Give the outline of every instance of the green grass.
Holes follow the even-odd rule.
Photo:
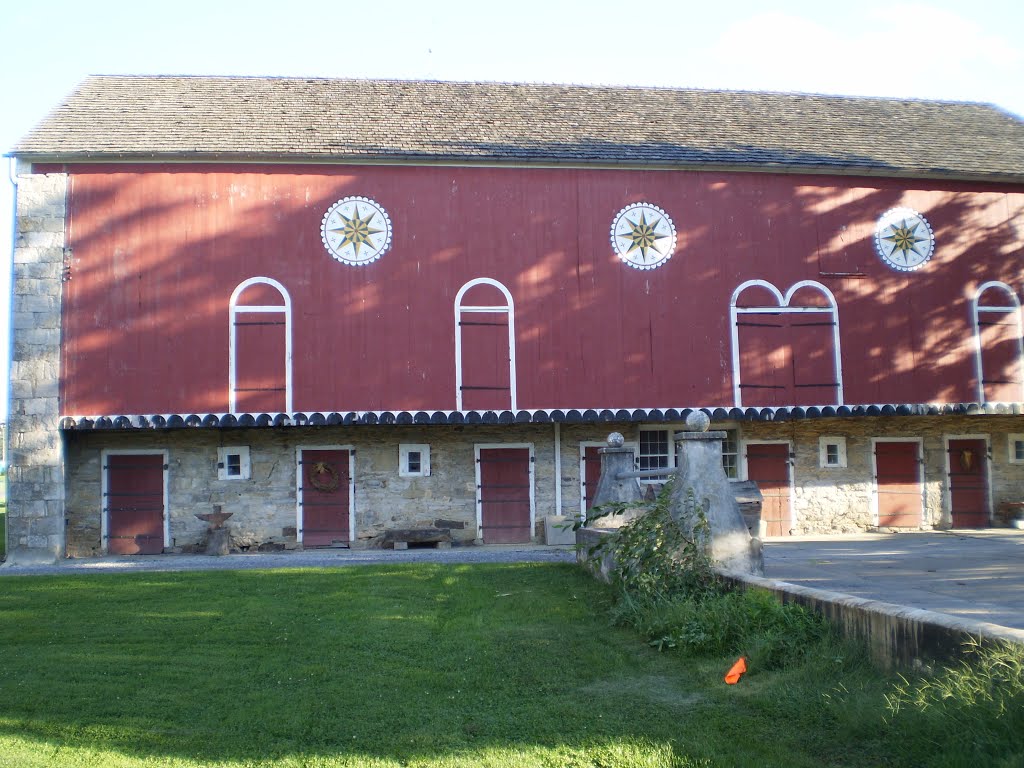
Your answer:
[[[897,679],[884,677],[840,645],[810,662],[771,672],[753,667],[737,687],[721,681],[733,658],[660,653],[631,630],[608,626],[608,590],[571,565],[402,565],[343,569],[12,577],[0,579],[0,767],[34,768],[38,766],[431,766],[547,766],[560,768],[653,766],[851,766],[931,764],[932,755],[953,755],[964,735],[955,726],[926,732],[932,743],[907,753],[903,713],[891,714],[885,703]]]

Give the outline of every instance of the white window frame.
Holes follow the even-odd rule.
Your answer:
[[[430,444],[415,444],[403,443],[399,445],[399,477],[430,477]],[[420,467],[419,471],[410,471],[408,468],[409,454],[417,452],[420,454]]]
[[[742,476],[742,433],[738,425],[734,423],[720,425],[714,424],[711,427],[711,431],[735,432],[735,438],[736,450],[735,454],[730,454],[736,456],[736,477],[730,477],[726,475],[729,482],[741,482]],[[723,442],[723,460],[725,455]],[[724,460],[723,462],[723,472],[724,470]]]
[[[222,446],[217,448],[217,459],[218,479],[234,481],[241,480],[248,480],[251,476],[251,465],[250,450],[249,446]],[[228,456],[237,454],[240,458],[240,475],[231,475],[228,471]]]
[[[1024,458],[1017,459],[1016,454],[1016,443],[1020,442],[1024,445],[1024,433],[1014,433],[1008,435],[1008,459],[1011,464],[1024,464]]]
[[[350,543],[356,540],[356,519],[355,470],[356,448],[352,445],[298,445],[295,449],[295,489],[296,511],[296,535],[297,543],[301,544],[303,540],[303,523],[301,491],[302,487],[302,451],[307,450],[343,450],[349,452],[349,539]]]
[[[819,439],[819,467],[828,469],[847,468],[848,464],[847,453],[847,440],[845,436],[821,436]],[[838,446],[838,455],[836,463],[829,463],[827,448],[830,444]]]
[[[744,281],[735,289],[730,300],[730,325],[732,349],[732,368],[734,403],[736,407],[742,407],[741,373],[738,322],[739,314],[761,314],[772,313],[783,314],[796,313],[831,314],[833,319],[834,366],[836,381],[836,401],[833,405],[842,405],[844,402],[838,305],[834,295],[828,287],[816,281],[808,280],[799,281],[791,286],[784,295],[770,282],[758,279]],[[737,307],[737,302],[743,291],[755,286],[765,288],[777,298],[777,306],[747,307]],[[830,307],[791,307],[790,302],[795,293],[804,288],[813,288],[822,293],[829,302]]]
[[[667,473],[673,471],[676,466],[676,462],[674,438],[675,432],[684,429],[683,425],[675,424],[653,424],[649,425],[640,425],[638,429],[635,454],[635,465],[639,470],[641,461],[641,433],[647,431],[667,431],[668,453],[668,463],[665,468]],[[639,478],[638,482],[643,485],[665,484],[670,474],[667,474],[663,477],[657,478]]]
[[[514,319],[515,313],[514,302],[511,292],[500,282],[491,278],[481,277],[466,282],[457,293],[454,304],[455,379],[456,410],[463,411],[462,385],[463,381],[461,320],[463,313],[481,313],[504,314],[508,315],[508,343],[510,398],[510,410],[517,410],[516,352]],[[482,305],[462,305],[463,298],[468,291],[478,285],[487,285],[497,288],[506,300],[506,306]]]
[[[482,483],[480,457],[481,450],[488,449],[529,449],[529,473],[530,537],[532,541],[536,530],[535,448],[534,443],[476,443],[474,447],[474,459],[476,494],[475,498],[476,514],[476,539],[482,540]]]
[[[108,513],[105,508],[108,491],[108,473],[105,468],[108,456],[115,455],[163,455],[163,504],[164,508],[163,519],[163,549],[171,547],[170,528],[169,487],[169,451],[165,449],[132,449],[124,450],[102,449],[101,454],[101,495],[100,506],[101,528],[101,550],[104,554],[108,554],[108,544],[109,526]]]
[[[983,352],[980,327],[981,315],[998,313],[1016,316],[1017,329],[1017,363],[1019,372],[1024,370],[1024,328],[1021,317],[1021,302],[1012,287],[999,281],[988,281],[979,286],[972,300],[972,317],[975,353],[975,370],[977,381],[977,398],[979,403],[986,402],[984,389]],[[1008,296],[1011,302],[1005,306],[981,306],[980,301],[984,293],[989,290],[1001,290]],[[1020,399],[1024,402],[1024,381],[1022,381]]]
[[[230,413],[236,413],[237,359],[236,319],[240,313],[261,313],[266,314],[283,313],[285,318],[285,411],[290,414],[293,408],[292,397],[292,309],[290,296],[286,288],[278,281],[270,277],[257,276],[245,280],[234,289],[229,301],[229,370],[228,409]],[[238,306],[237,302],[247,288],[255,285],[267,285],[277,290],[282,297],[283,305],[244,305]]]

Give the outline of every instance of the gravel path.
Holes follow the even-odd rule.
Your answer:
[[[4,563],[0,568],[0,576],[117,572],[140,572],[296,568],[336,568],[370,564],[419,563],[507,563],[530,562],[575,562],[575,549],[571,546],[508,545],[476,547],[454,547],[450,549],[368,550],[331,549],[296,552],[237,554],[220,557],[197,555],[114,556],[95,558],[66,559],[53,564],[18,564]]]

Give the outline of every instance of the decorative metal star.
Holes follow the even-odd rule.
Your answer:
[[[892,234],[883,237],[882,239],[894,243],[893,251],[900,251],[905,261],[907,260],[907,254],[911,252],[919,253],[915,246],[926,239],[918,236],[917,232],[920,222],[916,222],[909,226],[906,219],[902,219],[899,226],[892,225]]]
[[[370,214],[368,218],[363,219],[361,215],[357,204],[354,208],[354,214],[350,219],[339,211],[338,214],[342,219],[344,223],[340,226],[329,229],[330,232],[341,232],[343,239],[337,248],[342,248],[349,244],[353,245],[355,258],[358,258],[360,245],[365,245],[371,248],[375,247],[369,237],[385,230],[371,228],[370,225],[376,215],[376,211]]]
[[[644,211],[640,211],[640,221],[636,222],[626,219],[631,231],[627,233],[619,234],[620,238],[629,239],[631,243],[627,253],[631,253],[639,248],[643,259],[647,260],[647,249],[653,249],[658,240],[668,237],[668,235],[656,232],[656,228],[662,219],[656,219],[648,225]]]

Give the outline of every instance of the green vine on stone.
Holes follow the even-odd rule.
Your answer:
[[[628,597],[641,599],[662,598],[677,594],[696,595],[714,589],[718,581],[707,552],[710,536],[707,514],[711,500],[705,499],[698,502],[692,487],[687,488],[683,497],[683,526],[671,515],[672,478],[652,501],[623,503],[617,502],[601,505],[590,512],[588,523],[605,516],[620,516],[629,511],[640,510],[642,514],[590,548],[589,555],[597,561],[609,556],[612,564],[610,581]]]

